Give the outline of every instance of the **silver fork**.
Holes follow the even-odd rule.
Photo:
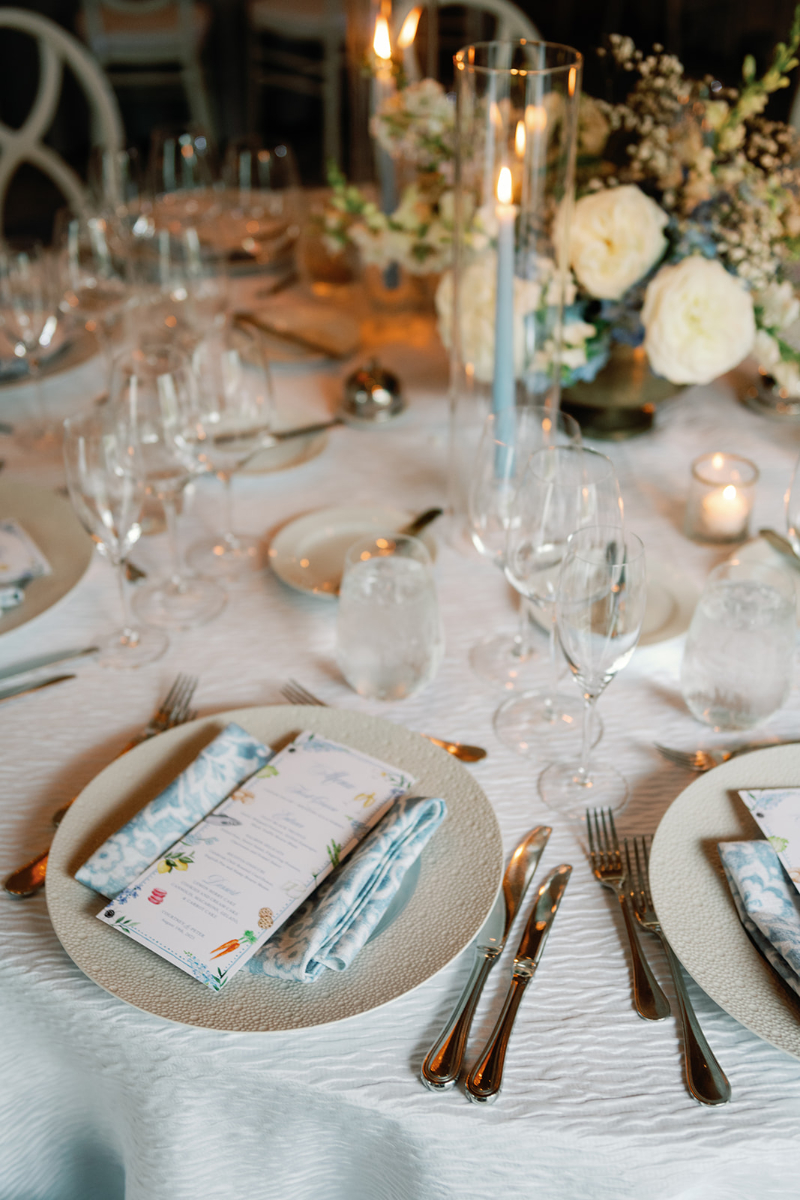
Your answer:
[[[192,719],[195,714],[190,712],[189,706],[198,682],[195,677],[179,675],[174,682],[168,694],[140,734],[129,742],[116,757],[120,757],[140,743],[168,729]],[[18,898],[25,898],[36,893],[45,885],[49,849],[9,875],[4,884],[5,891]],[[53,824],[57,827],[74,801],[70,801],[53,815]]]
[[[692,1096],[701,1103],[714,1106],[726,1103],[732,1098],[730,1084],[705,1039],[690,1001],[680,965],[662,929],[653,905],[649,883],[649,853],[648,840],[644,837],[635,837],[631,844],[625,839],[625,856],[631,898],[635,914],[640,926],[660,939],[665,952],[675,986],[680,1020],[683,1026],[684,1038],[686,1084]]]
[[[466,744],[444,740],[428,735],[421,735],[434,744],[442,748],[455,757],[466,762],[473,762],[478,761],[486,757],[487,753],[483,748]],[[291,679],[280,689],[282,694],[291,704],[321,706],[326,708],[325,702],[321,700],[310,692],[295,680]]]
[[[749,743],[727,750],[720,749],[684,751],[664,746],[658,743],[653,743],[656,750],[666,759],[686,769],[700,773],[710,770],[734,757],[778,744],[799,744],[795,742],[759,742]]]
[[[635,1008],[642,1018],[653,1021],[664,1020],[670,1013],[670,1007],[667,999],[652,973],[639,944],[627,882],[627,875],[611,810],[587,810],[587,825],[592,869],[597,879],[615,893],[620,903],[631,950],[633,967],[633,993]]]

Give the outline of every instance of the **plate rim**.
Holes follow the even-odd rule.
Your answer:
[[[50,852],[49,869],[53,874],[46,896],[51,922],[61,946],[83,974],[109,993],[138,1009],[184,1027],[210,1029],[214,1031],[267,1034],[300,1033],[356,1019],[402,998],[447,968],[471,943],[488,915],[501,885],[504,863],[502,836],[494,809],[480,785],[469,771],[445,752],[434,747],[421,736],[382,718],[343,709],[279,705],[263,705],[229,710],[202,717],[141,744],[122,758],[114,760],[82,790],[57,830]],[[142,954],[147,977],[169,972],[173,981],[198,987],[189,994],[200,1003],[200,1017],[197,1012],[176,1016],[164,1011],[158,995],[147,1006],[125,994],[125,988],[97,977],[97,965],[87,961],[81,950],[87,935],[82,929],[102,907],[98,897],[74,879],[78,853],[85,858],[88,843],[97,842],[97,832],[93,840],[80,825],[74,833],[80,844],[74,845],[73,828],[88,808],[90,812],[100,810],[95,822],[106,834],[133,810],[150,799],[150,793],[141,798],[143,770],[148,773],[151,794],[157,794],[176,773],[170,765],[181,747],[186,762],[186,746],[192,746],[191,759],[198,751],[197,736],[208,730],[220,730],[231,720],[240,721],[246,729],[248,720],[257,720],[265,714],[295,731],[321,724],[337,724],[341,714],[358,722],[368,740],[381,742],[381,731],[385,729],[394,753],[409,753],[423,762],[410,769],[420,777],[426,759],[439,765],[439,777],[445,776],[454,787],[459,779],[470,781],[461,831],[463,835],[475,818],[475,802],[482,813],[482,824],[491,835],[470,851],[471,857],[476,851],[484,856],[484,870],[493,881],[490,888],[483,880],[483,891],[477,898],[473,917],[455,937],[433,969],[422,974],[376,1002],[369,1001],[351,1011],[310,1021],[282,1022],[278,1027],[208,1020],[209,999],[194,980],[136,943],[124,940],[126,958],[136,960]],[[440,893],[431,862],[426,879],[424,858],[421,878],[406,908],[374,944],[369,957],[382,948],[383,967],[380,960],[361,968],[373,972],[377,978],[386,967],[396,968],[399,947],[394,945],[403,924],[416,921],[426,901]],[[319,989],[319,984],[309,985],[248,975],[245,969],[242,976],[253,981],[254,988],[279,994],[278,989]],[[139,783],[129,770],[137,753],[142,759]],[[109,777],[115,791],[102,808],[102,794]],[[357,979],[358,959],[340,978]],[[212,1001],[226,997],[237,999],[232,990],[226,989],[217,995],[208,994]],[[121,780],[128,775],[128,796],[120,803]],[[256,1004],[261,1020],[271,998],[266,991],[266,1003]],[[323,730],[326,736],[347,740],[347,731],[337,733]],[[404,931],[409,945],[413,947],[416,933],[410,928]],[[465,864],[453,863],[450,876],[456,878]],[[107,935],[115,932],[97,921],[97,932]],[[231,1002],[230,1007],[234,1014],[243,1006]],[[443,825],[431,840],[430,847],[441,835]],[[336,994],[329,1000],[323,996],[323,1003],[336,1003]],[[438,855],[440,859],[446,847],[439,844]],[[285,733],[278,732],[268,736],[280,739]],[[383,744],[381,749],[371,751],[386,756]],[[74,902],[70,908],[69,890],[73,892]],[[75,928],[68,926],[71,917]]]

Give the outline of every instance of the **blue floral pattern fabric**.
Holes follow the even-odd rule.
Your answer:
[[[274,752],[234,723],[230,723],[166,789],[96,850],[75,874],[77,880],[108,898],[116,896],[189,829],[206,816],[234,790],[268,762]]]
[[[350,965],[375,929],[396,893],[406,872],[445,817],[446,805],[442,799],[405,797],[397,800],[387,815],[372,831],[339,869],[330,876],[247,964],[251,973],[307,983],[317,981],[326,969],[340,971]]]
[[[800,996],[800,894],[786,874],[772,845],[767,841],[720,843],[718,847],[726,876],[740,920],[756,946],[789,986]]]

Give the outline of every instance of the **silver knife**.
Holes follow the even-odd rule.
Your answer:
[[[56,663],[89,655],[98,651],[98,646],[92,646],[84,649],[60,651],[53,652],[43,655],[0,669],[0,680],[27,673]]]
[[[766,528],[759,529],[759,535],[774,549],[786,559],[794,568],[800,570],[800,558],[795,551],[789,540],[785,538],[772,529]]]
[[[491,1103],[495,1101],[501,1087],[504,1061],[509,1038],[524,990],[537,969],[550,930],[572,870],[571,866],[562,864],[550,873],[539,888],[535,903],[515,957],[512,981],[500,1015],[488,1042],[466,1081],[467,1098],[476,1103]]]
[[[0,701],[31,692],[68,680],[76,678],[74,674],[63,674],[30,683],[21,683],[6,689],[0,690]]]
[[[434,1091],[447,1091],[454,1087],[460,1071],[468,1035],[476,1007],[489,972],[501,953],[517,912],[551,833],[551,827],[535,827],[515,848],[503,879],[502,889],[489,916],[474,942],[475,959],[469,978],[448,1022],[422,1064],[421,1078],[424,1085]]]

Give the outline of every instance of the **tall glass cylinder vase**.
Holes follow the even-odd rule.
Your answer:
[[[562,314],[568,295],[567,243],[574,187],[576,134],[583,57],[576,50],[557,44],[510,40],[469,45],[455,56],[457,101],[457,140],[455,178],[455,248],[453,269],[443,277],[437,297],[440,329],[451,353],[451,424],[449,486],[453,539],[458,546],[464,529],[470,475],[486,414],[493,411],[500,432],[517,405],[539,405],[557,410],[559,404]]]

